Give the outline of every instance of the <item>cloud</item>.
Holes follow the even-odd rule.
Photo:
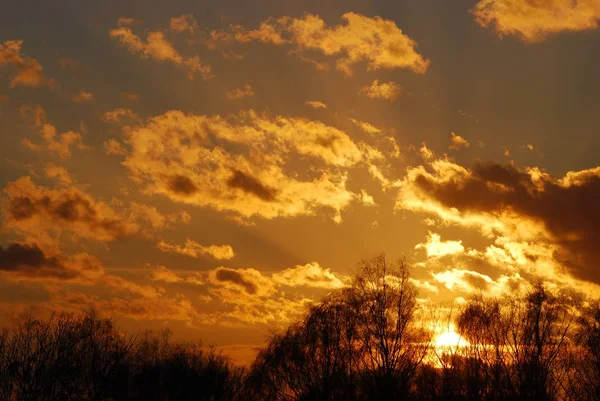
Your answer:
[[[328,106],[324,103],[320,101],[313,101],[309,100],[305,102],[305,104],[314,109],[326,109],[327,107]]]
[[[464,253],[464,246],[462,245],[462,241],[441,241],[441,236],[438,234],[430,232],[427,238],[425,243],[421,243],[415,246],[415,249],[425,249],[427,257],[437,257],[460,253]]]
[[[187,32],[192,36],[199,28],[198,24],[194,18],[192,14],[186,14],[179,17],[172,17],[170,21],[170,28],[174,31],[180,33]]]
[[[44,169],[45,174],[47,178],[55,179],[59,182],[67,186],[74,184],[74,179],[67,169],[61,166],[58,166],[52,163],[48,163]]]
[[[426,161],[433,159],[435,155],[434,154],[427,146],[425,142],[423,142],[421,147],[419,150],[421,157]]]
[[[152,58],[159,61],[168,61],[186,70],[188,74],[188,78],[193,80],[197,73],[201,74],[205,80],[212,77],[211,66],[202,64],[198,56],[186,58],[179,53],[165,37],[164,33],[159,31],[148,32],[145,42],[128,27],[122,26],[109,31],[109,36],[117,40],[131,52],[144,58]]]
[[[364,132],[370,134],[375,134],[383,132],[378,128],[370,123],[354,119],[350,120]]]
[[[43,72],[43,68],[38,61],[30,57],[25,56],[21,54],[22,40],[10,40],[0,44],[0,65],[4,65],[9,64],[14,66],[17,71],[12,77],[9,87],[13,88],[17,86],[36,87],[47,85],[54,85],[55,81],[47,79]]]
[[[295,287],[302,286],[329,289],[339,289],[345,287],[344,282],[328,269],[322,268],[317,262],[313,262],[302,265],[298,265],[295,267],[286,269],[278,273],[273,274],[273,281],[281,285]]]
[[[34,106],[26,105],[25,104],[18,107],[19,114],[23,118],[27,118],[32,117],[34,122],[37,127],[41,127],[45,124],[47,116],[44,108],[39,104]]]
[[[78,103],[83,103],[92,101],[94,98],[94,96],[92,92],[87,92],[82,90],[72,97],[73,102]]]
[[[515,0],[481,0],[471,11],[477,23],[483,27],[492,27],[500,37],[508,35],[516,36],[524,42],[529,43],[542,42],[549,34],[569,31],[581,31],[597,29],[600,18],[600,2],[596,0],[580,0],[574,1],[552,0],[529,1]]]
[[[187,213],[183,211],[166,215],[159,212],[158,209],[152,206],[132,201],[124,202],[113,199],[111,203],[121,209],[121,213],[130,221],[135,221],[139,223],[145,222],[149,227],[148,228],[158,231],[167,228],[172,228],[172,224],[179,223],[188,224],[192,218]]]
[[[249,295],[255,297],[272,295],[275,291],[272,281],[257,270],[253,269],[233,269],[220,267],[209,272],[208,278],[210,283],[222,289],[226,290],[225,292],[217,290],[216,292],[231,302],[234,301],[230,298],[242,294]]]
[[[137,101],[139,100],[139,96],[137,93],[129,92],[123,92],[121,93],[121,97],[123,100],[132,101]]]
[[[104,275],[104,269],[100,261],[87,253],[81,253],[67,257],[55,251],[53,255],[48,254],[35,244],[19,243],[15,242],[4,248],[0,245],[0,271],[5,276],[16,280],[41,281],[74,282],[88,284],[96,282],[98,278]]]
[[[173,271],[164,266],[158,266],[154,269],[153,269],[151,277],[153,281],[160,281],[168,283],[178,283],[183,282],[183,279],[175,274]]]
[[[126,140],[131,149],[123,163],[129,169],[131,178],[146,185],[148,193],[163,194],[175,201],[223,210],[233,211],[245,217],[260,216],[266,218],[314,214],[317,208],[328,207],[334,209],[338,221],[342,209],[358,196],[345,188],[347,174],[341,170],[354,166],[363,160],[365,151],[344,132],[321,122],[292,117],[259,115],[253,111],[244,112],[226,119],[219,116],[187,115],[178,111],[170,111],[162,115],[151,118],[145,124],[125,129]],[[290,170],[287,161],[293,155],[300,162],[310,163],[310,167],[301,176]]]
[[[75,131],[68,131],[58,135],[55,125],[50,124],[43,124],[40,134],[43,141],[37,144],[26,138],[22,140],[22,144],[29,149],[33,151],[45,151],[56,152],[61,159],[66,159],[70,157],[72,153],[71,147],[75,147],[81,150],[85,150],[89,148],[83,144],[82,135]]]
[[[161,241],[157,244],[157,248],[164,252],[169,252],[196,258],[203,256],[210,256],[216,259],[223,260],[232,259],[235,255],[232,247],[228,245],[216,246],[218,245],[203,246],[195,241],[187,239],[184,245],[179,245],[171,244]]]
[[[118,109],[111,110],[105,113],[102,117],[102,121],[109,123],[120,123],[123,118],[130,120],[138,120],[139,116],[134,112],[130,109],[126,108],[116,108]]]
[[[104,142],[103,146],[104,150],[107,155],[123,155],[127,154],[127,150],[125,148],[120,142],[113,138],[111,138]]]
[[[95,199],[75,186],[58,189],[51,189],[42,186],[38,186],[27,176],[7,184],[4,190],[5,198],[3,204],[4,224],[5,228],[14,230],[30,238],[46,243],[52,243],[50,233],[54,233],[57,238],[63,232],[67,232],[76,238],[85,238],[98,241],[111,241],[135,233],[139,230],[138,224],[119,213],[106,203]]]
[[[410,283],[414,285],[417,289],[422,290],[423,290],[435,293],[439,293],[439,289],[434,285],[426,281],[415,279],[411,277],[412,278],[409,278]]]
[[[374,80],[371,85],[362,87],[360,93],[364,94],[368,97],[372,99],[380,99],[394,101],[403,93],[403,89],[394,81],[386,82],[379,82],[379,80]]]
[[[238,170],[233,170],[233,174],[227,182],[227,185],[232,188],[240,189],[244,192],[255,195],[255,196],[264,201],[270,202],[275,200],[277,194],[275,189],[267,187],[255,178]]]
[[[242,88],[237,88],[234,90],[230,91],[225,94],[225,98],[229,100],[239,100],[248,97],[254,96],[254,93],[251,86],[250,85],[246,85]]]
[[[456,134],[453,131],[451,134],[451,143],[449,147],[449,149],[457,150],[461,148],[465,148],[469,147],[469,142],[461,136]]]
[[[519,244],[529,249],[530,264],[537,266],[539,274],[560,276],[571,275],[578,279],[600,284],[600,272],[595,268],[599,255],[597,227],[600,223],[597,200],[600,195],[600,167],[587,170],[568,172],[563,178],[556,178],[537,168],[519,169],[515,166],[480,162],[468,169],[446,160],[435,160],[429,164],[430,171],[422,166],[408,169],[406,178],[402,181],[395,208],[434,214],[445,222],[479,229],[483,234],[491,238],[511,238],[510,242],[504,242],[502,248],[506,248],[509,243]],[[532,251],[541,246],[542,250]]]
[[[232,32],[215,32],[212,37],[226,43],[234,41],[243,43],[254,41],[277,45],[292,44],[296,49],[291,53],[299,53],[307,50],[318,51],[327,56],[336,57],[336,69],[347,75],[353,75],[353,65],[361,61],[367,62],[369,72],[381,69],[409,69],[419,74],[424,74],[431,63],[416,51],[417,43],[402,32],[395,22],[377,17],[373,18],[350,12],[342,15],[343,24],[332,27],[328,27],[319,15],[307,14],[302,18],[281,17],[268,19],[262,22],[257,30],[248,29],[238,25],[230,27]]]

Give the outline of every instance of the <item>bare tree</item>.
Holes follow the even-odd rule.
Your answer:
[[[407,397],[417,368],[422,362],[430,345],[431,335],[416,321],[415,316],[418,308],[416,300],[417,291],[409,280],[409,269],[407,261],[403,259],[389,262],[383,254],[369,260],[362,261],[349,289],[344,291],[344,296],[356,315],[359,365],[363,383],[364,398],[383,400]]]

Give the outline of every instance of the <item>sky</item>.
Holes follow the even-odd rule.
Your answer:
[[[598,298],[600,294],[600,159],[600,113],[598,63],[600,0],[545,0],[251,1],[6,1],[0,14],[0,318],[2,325],[18,324],[28,315],[95,310],[112,318],[127,332],[169,328],[177,339],[215,345],[242,362],[250,360],[257,347],[302,315],[310,305],[331,292],[345,287],[359,262],[384,252],[390,258],[407,257],[421,304],[443,302],[457,305],[477,293],[502,297],[543,280],[554,292]]]

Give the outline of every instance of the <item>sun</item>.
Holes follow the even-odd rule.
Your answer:
[[[447,330],[437,335],[433,342],[436,348],[464,347],[469,345],[469,342],[460,335],[456,333],[453,326],[449,326]]]

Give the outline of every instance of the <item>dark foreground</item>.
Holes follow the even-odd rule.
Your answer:
[[[552,294],[540,283],[524,292],[501,300],[475,297],[450,314],[448,308],[422,305],[417,299],[417,292],[410,283],[407,266],[403,261],[391,263],[381,257],[361,263],[360,270],[349,287],[328,297],[309,311],[303,320],[289,327],[287,331],[271,338],[250,368],[238,367],[216,350],[171,341],[168,332],[130,336],[119,333],[111,321],[92,313],[81,315],[62,315],[42,320],[30,319],[0,336],[0,401],[74,401],[78,400],[187,401],[303,400],[307,401],[430,400],[600,400],[600,313],[598,307],[575,294]],[[470,346],[437,348],[431,345],[436,325],[447,325],[451,319]]]

